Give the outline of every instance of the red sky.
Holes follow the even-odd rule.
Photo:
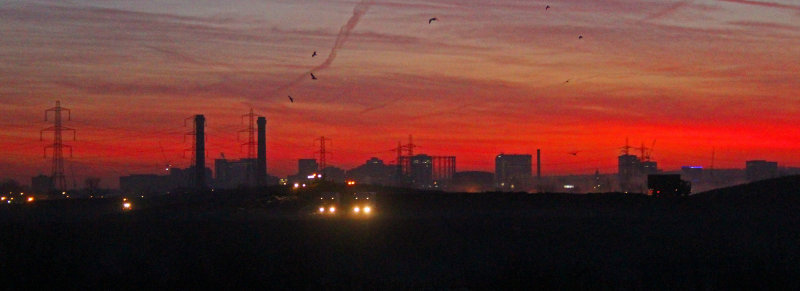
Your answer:
[[[221,155],[237,159],[245,155],[236,132],[246,127],[239,118],[251,108],[268,119],[268,172],[281,177],[296,172],[296,159],[314,156],[314,138],[331,137],[329,163],[349,170],[375,155],[387,162],[393,160],[392,147],[412,133],[421,153],[457,156],[457,170],[493,170],[493,157],[499,153],[532,153],[542,148],[544,174],[615,173],[617,156],[627,137],[634,146],[656,142],[652,157],[667,171],[687,164],[710,166],[712,148],[716,151],[715,168],[742,168],[747,159],[777,160],[781,166],[800,166],[800,113],[800,5],[791,1],[698,0],[694,1],[574,0],[552,1],[363,1],[361,8],[367,8],[328,67],[314,71],[319,80],[297,79],[328,59],[341,28],[353,15],[357,1],[177,1],[65,1],[9,2],[0,7],[0,178],[14,178],[28,185],[30,176],[51,171],[49,161],[42,158],[42,149],[53,136],[39,142],[39,130],[46,127],[43,111],[59,100],[74,114],[65,125],[77,129],[73,158],[66,161],[67,177],[100,176],[102,185],[116,187],[119,174],[156,173],[168,162],[183,168],[189,164],[184,119],[198,113],[207,116],[209,161]]]

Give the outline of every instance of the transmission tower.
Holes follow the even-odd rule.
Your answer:
[[[252,108],[251,108],[248,114],[241,115],[243,123],[246,116],[249,119],[248,126],[246,129],[239,130],[239,134],[245,132],[248,134],[247,142],[243,143],[242,146],[247,146],[247,159],[253,159],[255,156],[255,115]]]
[[[248,185],[251,186],[255,184],[254,166],[255,148],[256,145],[255,140],[255,115],[251,107],[249,113],[242,115],[242,122],[244,122],[244,118],[247,117],[249,121],[246,129],[239,130],[239,134],[246,132],[248,136],[247,142],[240,145],[247,146],[246,180]]]
[[[68,120],[71,120],[71,110],[60,106],[60,101],[56,101],[55,107],[45,110],[45,121],[48,121],[49,112],[53,112],[54,119],[53,117],[54,126],[43,129],[40,132],[40,141],[43,141],[43,133],[46,131],[54,131],[54,140],[52,145],[45,146],[44,151],[44,157],[46,158],[47,148],[52,148],[52,170],[51,179],[56,190],[62,191],[66,191],[66,181],[64,171],[63,152],[63,148],[66,147],[70,149],[70,157],[72,157],[72,146],[62,144],[62,131],[73,131],[73,140],[76,140],[76,132],[73,128],[64,127],[62,124],[62,111],[66,111],[68,116]]]
[[[325,148],[326,141],[330,141],[331,139],[321,136],[320,138],[315,140],[320,142],[320,149],[318,152],[320,156],[319,161],[319,168],[322,173],[326,167],[326,154],[328,153],[326,150],[326,146]]]
[[[409,157],[414,155],[413,154],[414,148],[418,146],[413,143],[412,135],[410,133],[409,135],[409,143],[403,146],[407,151],[407,154]]]

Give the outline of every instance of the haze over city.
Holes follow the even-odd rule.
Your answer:
[[[531,153],[541,148],[544,175],[614,173],[626,137],[636,146],[658,140],[652,154],[662,169],[674,170],[686,165],[709,165],[714,151],[716,168],[743,168],[745,160],[764,159],[799,167],[800,113],[800,5],[789,0],[605,1],[236,1],[158,1],[145,3],[125,1],[0,1],[0,149],[0,177],[25,181],[39,173],[49,174],[51,160],[42,158],[42,148],[52,142],[48,135],[40,142],[38,131],[52,125],[44,121],[44,111],[58,101],[73,112],[66,126],[77,130],[77,141],[65,135],[65,143],[74,146],[73,158],[66,160],[66,175],[102,177],[104,187],[116,186],[118,176],[139,173],[160,173],[166,162],[179,167],[189,166],[191,143],[183,120],[199,113],[207,118],[208,159],[245,157],[238,131],[246,126],[240,119],[250,108],[267,119],[267,148],[268,174],[279,176],[295,174],[298,158],[314,158],[316,137],[330,137],[328,164],[349,169],[374,156],[391,162],[395,145],[412,133],[421,153],[458,157],[458,171],[473,170],[491,171],[498,153]],[[317,81],[306,76],[312,69]]]

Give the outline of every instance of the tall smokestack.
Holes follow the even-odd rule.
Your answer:
[[[541,168],[540,151],[542,150],[538,149],[537,150],[537,179],[540,183],[541,177]]]
[[[195,115],[195,131],[196,143],[195,152],[196,158],[195,156],[196,165],[195,163],[196,179],[196,187],[200,189],[206,188],[205,171],[205,144],[204,127],[205,119],[204,115]]]
[[[536,161],[537,167],[537,192],[540,193],[542,192],[541,173],[541,158],[540,160],[541,154],[541,150],[539,149],[537,149],[537,163]]]
[[[265,117],[258,117],[257,122],[257,127],[258,132],[257,141],[257,154],[256,177],[256,182],[258,186],[262,186],[266,185],[266,122],[267,122]]]

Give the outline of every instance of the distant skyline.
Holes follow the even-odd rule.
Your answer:
[[[86,1],[0,1],[0,178],[13,178],[27,185],[33,175],[50,173],[50,160],[42,158],[43,147],[53,140],[47,132],[40,143],[39,130],[51,125],[44,122],[44,110],[54,106],[56,99],[72,111],[72,120],[64,125],[77,129],[77,141],[64,140],[74,147],[74,158],[67,160],[65,168],[70,185],[73,171],[80,185],[86,176],[102,177],[101,186],[117,185],[116,176],[138,173],[160,173],[167,162],[180,168],[190,165],[190,137],[184,141],[184,119],[196,114],[206,115],[209,165],[223,152],[230,160],[246,157],[236,132],[247,127],[240,119],[250,108],[267,119],[268,173],[279,176],[295,174],[298,158],[310,158],[317,149],[313,140],[322,136],[330,138],[328,164],[350,170],[375,155],[387,163],[394,159],[393,147],[413,134],[418,153],[457,156],[457,171],[492,171],[497,153],[533,153],[541,147],[544,175],[616,173],[617,158],[627,136],[632,146],[656,144],[652,156],[662,169],[673,170],[685,165],[710,166],[712,148],[715,152],[714,168],[743,168],[746,160],[761,159],[776,161],[782,166],[800,166],[800,3],[788,0],[726,0],[648,1],[629,0],[489,1],[463,0],[427,1],[284,1]],[[338,34],[359,6],[364,11],[328,66],[313,72],[319,80],[298,79],[327,60]]]

